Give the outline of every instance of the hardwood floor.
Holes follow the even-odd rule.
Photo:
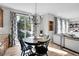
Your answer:
[[[48,49],[48,56],[79,56],[79,54],[73,52],[64,48],[63,49],[59,48],[61,47],[51,42],[49,42]],[[18,46],[10,48],[9,48],[6,53],[5,56],[7,55],[10,56],[19,56],[21,55],[17,55],[22,51],[18,51],[20,50]],[[17,47],[18,47],[18,48],[17,49]]]

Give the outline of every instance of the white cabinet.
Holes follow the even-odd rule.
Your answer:
[[[65,47],[66,47],[74,51],[79,52],[79,41],[77,40],[73,40],[69,38],[65,39]]]
[[[60,45],[60,39],[61,39],[60,35],[53,35],[53,42]]]
[[[61,44],[61,36],[59,35],[53,35],[53,42],[59,45],[61,45],[65,47],[74,51],[79,52],[79,40],[75,40],[72,38],[65,37],[65,42],[63,37],[62,42]]]

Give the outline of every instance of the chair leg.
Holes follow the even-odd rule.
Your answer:
[[[46,53],[46,56],[48,56],[48,53]]]
[[[45,55],[48,56],[48,54]]]
[[[24,56],[25,55],[25,51],[22,51],[21,56]]]
[[[25,51],[23,54],[24,57],[25,53]]]
[[[21,52],[21,56],[23,56],[23,52]]]

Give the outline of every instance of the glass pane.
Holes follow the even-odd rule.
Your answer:
[[[61,22],[59,18],[57,19],[58,25],[57,24],[58,28],[58,34],[62,33],[61,32]]]
[[[29,16],[27,15],[17,15],[17,21],[18,33],[18,37],[21,38],[21,39],[30,37],[32,34],[32,30],[31,29],[33,28],[31,23],[30,20]]]

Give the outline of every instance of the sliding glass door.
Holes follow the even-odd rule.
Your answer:
[[[30,17],[29,15],[25,15],[17,14],[17,30],[18,38],[22,39],[25,38],[30,37],[32,35],[33,31],[33,26],[32,28],[33,23],[32,25]]]

